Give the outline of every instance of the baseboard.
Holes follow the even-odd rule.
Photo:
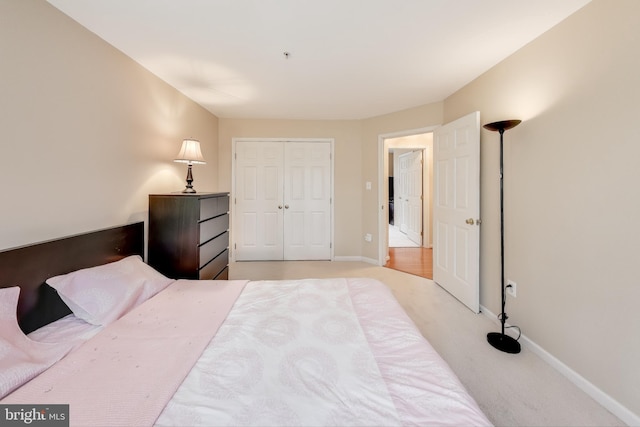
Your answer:
[[[359,256],[334,256],[334,261],[343,262],[365,262],[370,264],[379,265],[378,261],[375,259]]]
[[[640,416],[631,411],[609,395],[583,377],[533,341],[522,334],[520,342],[538,356],[563,375],[580,389],[628,425],[631,426],[640,426]],[[488,317],[498,325],[501,325],[496,315],[485,307],[481,305],[481,312]]]

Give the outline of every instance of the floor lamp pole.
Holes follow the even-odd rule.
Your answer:
[[[504,212],[503,189],[503,156],[504,158],[503,136],[505,131],[514,127],[522,122],[519,120],[508,120],[504,121],[495,122],[484,125],[484,128],[493,131],[498,131],[500,135],[500,198],[500,233],[501,285],[501,311],[500,315],[501,329],[501,333],[492,332],[487,335],[488,342],[495,348],[501,351],[515,354],[521,351],[520,343],[515,339],[505,334],[505,323],[508,317],[505,311],[506,296],[505,293],[505,273],[504,250]]]

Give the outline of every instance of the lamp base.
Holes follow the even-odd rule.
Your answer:
[[[181,192],[184,193],[196,193],[196,191],[193,187],[192,183],[193,181],[192,169],[192,165],[190,162],[188,165],[188,170],[186,178],[186,188]]]
[[[487,333],[487,341],[495,348],[501,351],[508,353],[515,354],[520,353],[521,349],[520,343],[515,339],[507,335],[497,332]]]

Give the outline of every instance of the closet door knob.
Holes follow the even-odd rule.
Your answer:
[[[282,205],[278,205],[278,209],[282,209],[283,208]]]
[[[473,225],[475,221],[474,220],[473,218],[470,218],[465,221],[465,222],[470,225]]]
[[[285,207],[285,209],[289,209],[289,205],[287,204],[283,207]]]

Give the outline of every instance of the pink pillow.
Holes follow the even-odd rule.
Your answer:
[[[20,291],[20,287],[0,288],[0,399],[45,370],[63,357],[72,348],[71,344],[63,343],[45,343],[34,341],[26,337],[18,325],[16,316],[18,299]]]
[[[80,270],[67,274],[48,279],[47,283],[54,288],[76,316],[94,325],[106,325],[116,320],[169,285],[173,280],[166,277],[143,262],[140,256],[134,255],[112,263]]]

